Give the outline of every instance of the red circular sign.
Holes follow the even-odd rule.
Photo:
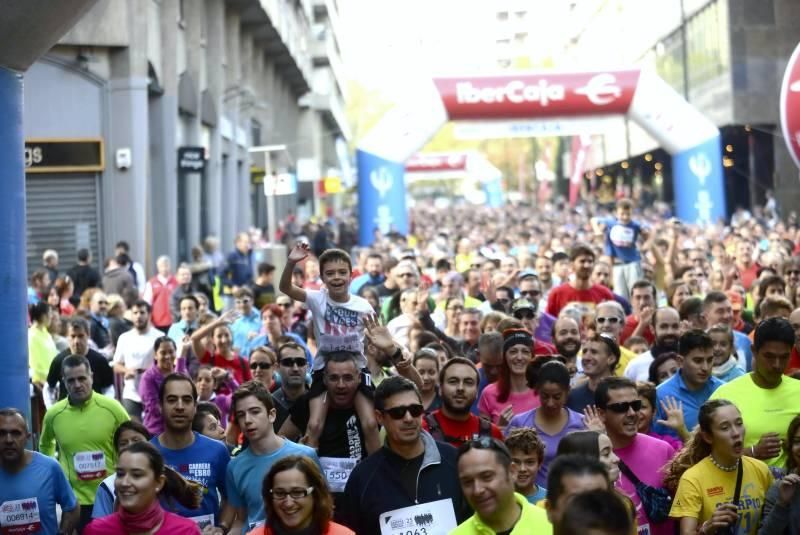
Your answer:
[[[798,44],[791,57],[786,69],[782,83],[780,101],[780,115],[783,134],[787,147],[797,166],[800,167],[800,44]]]

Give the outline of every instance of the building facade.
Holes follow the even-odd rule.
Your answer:
[[[235,234],[252,226],[265,227],[267,217],[263,189],[263,155],[250,155],[249,148],[260,145],[286,145],[284,151],[270,153],[273,170],[295,173],[297,160],[304,159],[320,168],[340,166],[331,147],[348,132],[343,116],[315,102],[328,102],[314,90],[327,90],[328,101],[343,101],[342,84],[321,87],[314,81],[320,70],[331,70],[315,54],[320,53],[314,29],[322,1],[302,0],[101,0],[64,38],[27,72],[25,86],[26,179],[29,270],[41,264],[41,252],[49,247],[61,252],[63,266],[72,264],[76,248],[90,248],[98,263],[111,254],[118,239],[130,242],[133,256],[152,273],[156,257],[165,254],[177,261],[190,260],[190,250],[209,234],[219,237],[224,249],[231,248]],[[277,199],[278,220],[304,205],[313,205],[314,186]]]

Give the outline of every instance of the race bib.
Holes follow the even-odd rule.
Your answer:
[[[38,532],[41,528],[39,509],[37,498],[34,497],[26,499],[9,501],[4,502],[0,507],[0,527],[2,530],[2,535],[8,535]]]
[[[105,477],[107,473],[105,456],[102,451],[93,451],[89,452],[79,452],[74,454],[73,461],[74,468],[79,479],[84,481],[97,479]]]
[[[208,526],[214,526],[214,514],[206,514],[208,515],[203,515],[191,517],[187,517],[197,524],[201,531]]]
[[[357,465],[357,459],[345,458],[319,457],[320,464],[331,492],[343,492],[347,481],[353,469]]]
[[[458,526],[451,498],[428,503],[411,506],[380,514],[380,522],[381,535],[446,535]]]

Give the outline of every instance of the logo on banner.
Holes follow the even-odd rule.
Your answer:
[[[527,102],[539,102],[544,108],[552,101],[564,101],[566,90],[563,84],[551,84],[545,79],[541,79],[534,85],[525,84],[522,80],[513,80],[501,86],[489,87],[477,87],[470,81],[456,83],[456,101],[460,104],[476,104],[483,103],[487,104],[509,102],[516,104],[521,104]]]
[[[714,205],[709,192],[705,190],[698,191],[697,200],[694,206],[697,210],[697,223],[710,223],[712,220],[712,210]]]
[[[383,199],[388,191],[392,188],[393,183],[393,179],[392,175],[386,167],[380,167],[379,169],[370,173],[370,181],[372,185],[378,193],[380,198]]]
[[[386,205],[381,205],[377,207],[377,215],[374,221],[378,227],[381,233],[385,234],[390,231],[393,220],[391,213],[390,207]]]
[[[593,76],[585,86],[578,88],[573,91],[577,94],[584,95],[592,103],[599,106],[606,105],[621,97],[622,91],[620,87],[616,84],[616,77],[609,73],[603,73]]]
[[[706,155],[705,153],[700,153],[693,156],[689,159],[689,166],[690,170],[697,178],[701,185],[705,186],[705,181],[712,171],[712,163]]]

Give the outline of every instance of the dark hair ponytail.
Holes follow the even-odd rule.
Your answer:
[[[156,478],[163,475],[165,479],[165,483],[159,494],[167,499],[171,506],[176,501],[182,506],[192,509],[199,509],[203,495],[203,488],[201,484],[186,479],[177,472],[164,464],[163,456],[150,442],[136,442],[123,449],[120,453],[120,457],[125,453],[142,454],[147,457],[151,468]]]

